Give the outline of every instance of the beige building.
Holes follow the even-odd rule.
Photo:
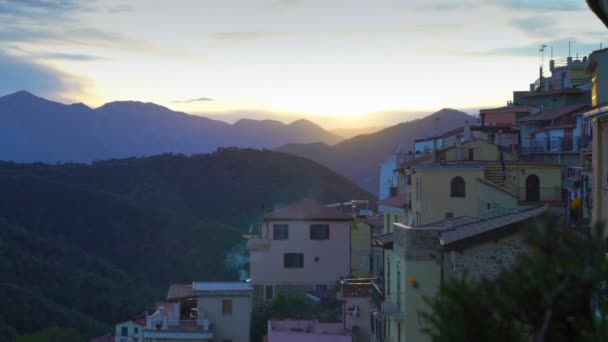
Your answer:
[[[145,326],[142,332],[143,342],[204,341],[219,341],[226,342],[249,341],[253,289],[247,282],[194,282],[190,284],[175,284],[170,287],[166,302],[157,303],[157,310],[146,318]]]
[[[340,277],[347,277],[351,271],[351,227],[353,223],[353,215],[346,214],[337,209],[323,205],[313,200],[306,199],[291,204],[266,215],[256,234],[248,237],[247,247],[250,255],[250,272],[256,300],[272,300],[278,292],[292,292],[303,293],[314,290],[334,289]]]
[[[592,104],[595,109],[588,112],[583,116],[592,122],[592,179],[591,183],[592,211],[592,223],[608,221],[608,48],[591,53],[586,70],[592,75],[593,84],[592,93]]]

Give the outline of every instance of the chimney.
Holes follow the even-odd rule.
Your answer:
[[[549,62],[550,70],[551,71],[553,72],[555,68],[555,62],[552,58]]]

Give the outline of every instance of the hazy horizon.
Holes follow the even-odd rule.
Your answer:
[[[231,121],[236,113],[249,112],[254,118],[287,121],[304,117],[329,129],[388,125],[410,120],[446,107],[470,111],[479,108],[503,106],[516,89],[525,90],[536,79],[541,58],[539,47],[545,43],[544,66],[552,53],[555,58],[567,57],[569,41],[572,55],[586,55],[598,48],[608,35],[602,25],[587,8],[584,1],[564,0],[469,0],[455,4],[447,0],[430,3],[426,1],[303,1],[299,0],[211,1],[183,1],[178,5],[153,1],[94,1],[85,3],[73,0],[41,1],[18,1],[0,0],[0,43],[0,75],[0,94],[25,89],[49,99],[67,102],[82,102],[93,107],[115,100],[136,100],[160,104],[175,110]]]

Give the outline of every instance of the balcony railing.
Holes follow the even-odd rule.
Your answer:
[[[590,138],[586,136],[579,136],[581,137],[569,138],[562,138],[558,137],[544,138],[522,139],[522,144],[519,151],[524,155],[544,153],[578,152],[583,148],[587,148],[590,142]]]

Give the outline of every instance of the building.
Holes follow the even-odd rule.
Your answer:
[[[343,302],[344,324],[346,331],[352,335],[353,342],[369,342],[371,337],[370,315],[372,312],[372,305],[370,301],[372,282],[379,279],[377,278],[362,278],[344,279],[340,281],[340,289],[337,298]]]
[[[382,200],[394,195],[398,191],[397,186],[397,177],[394,172],[397,163],[394,157],[392,159],[379,164],[379,188],[378,199]]]
[[[423,298],[434,296],[443,282],[453,279],[461,279],[466,273],[468,281],[495,280],[503,268],[513,266],[519,254],[527,252],[527,247],[523,240],[522,235],[529,223],[547,211],[547,207],[536,207],[486,219],[465,216],[448,219],[417,227],[397,223],[393,233],[376,241],[390,251],[385,257],[384,284],[374,283],[372,289],[372,301],[374,305],[370,318],[372,325],[372,341],[393,341],[397,342],[420,341],[430,341],[430,338],[419,330],[425,327],[419,313],[429,310]]]
[[[591,124],[592,134],[592,177],[590,189],[591,189],[591,209],[592,223],[608,221],[608,49],[604,49],[593,52],[590,56],[587,71],[592,75],[593,85],[592,105],[594,109],[584,114],[585,119],[589,120]]]
[[[325,323],[317,321],[303,320],[270,320],[268,323],[268,342],[352,342],[352,338],[350,334],[346,332],[343,323]]]
[[[342,277],[348,277],[351,270],[351,227],[354,221],[353,216],[342,212],[337,209],[323,205],[313,200],[305,199],[294,203],[265,215],[263,222],[259,225],[257,234],[248,236],[247,246],[250,256],[250,272],[256,300],[272,300],[278,292],[288,292],[305,293],[311,290],[322,290],[335,287],[338,280]]]
[[[226,342],[249,341],[253,289],[247,282],[194,282],[190,284],[175,284],[170,287],[166,302],[157,303],[157,310],[146,318],[145,326],[142,332],[143,341],[148,342],[177,341],[221,341]]]
[[[115,337],[113,338],[115,342],[143,342],[143,331],[146,326],[146,315],[141,315],[127,321],[119,323],[115,326]]]

